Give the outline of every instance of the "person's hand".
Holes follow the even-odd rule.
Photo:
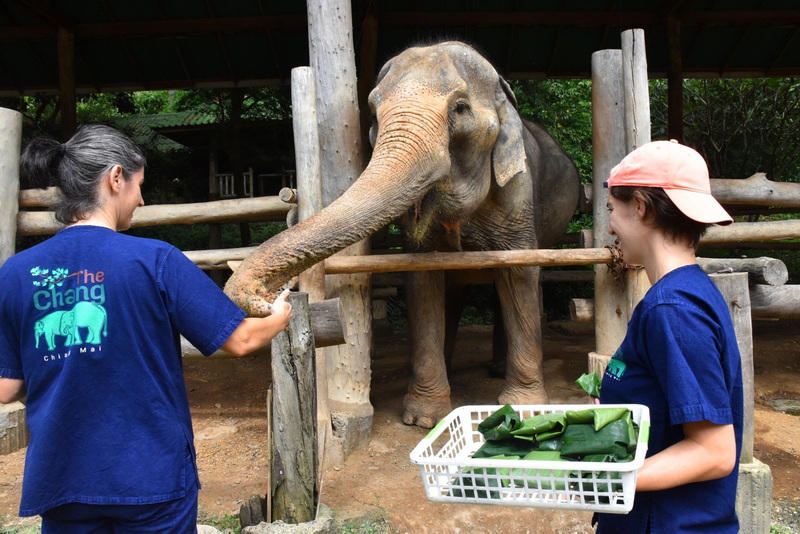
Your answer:
[[[281,325],[281,329],[285,331],[288,330],[288,324],[293,315],[291,304],[286,301],[286,299],[290,293],[290,289],[286,289],[276,298],[271,307],[271,313]]]

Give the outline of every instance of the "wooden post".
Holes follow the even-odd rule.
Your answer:
[[[613,239],[609,234],[609,216],[607,208],[608,192],[603,186],[611,170],[625,155],[621,54],[621,50],[602,50],[592,54],[593,174],[593,247],[598,248],[613,245]],[[620,296],[619,285],[606,265],[596,265],[595,270],[595,329],[596,347],[595,352],[589,354],[589,372],[594,371],[601,375],[610,356],[624,337],[627,325]]]
[[[296,166],[298,222],[308,219],[323,208],[322,194],[321,161],[316,106],[316,91],[314,71],[311,67],[297,67],[292,70],[292,96],[293,126]],[[317,401],[318,453],[321,464],[324,468],[325,449],[327,440],[332,433],[328,394],[328,374],[326,358],[320,357],[317,361]],[[299,286],[301,291],[308,293],[310,303],[317,302],[325,300],[325,275],[324,264],[320,262],[299,275]]]
[[[744,421],[742,447],[740,463],[751,463],[753,459],[754,429],[754,379],[751,307],[747,273],[709,274],[728,304],[736,335],[741,358],[744,402]]]
[[[710,276],[728,304],[741,357],[743,390],[743,406],[744,414],[742,444],[737,485],[736,510],[739,520],[741,532],[764,534],[770,533],[770,524],[773,480],[770,467],[754,457],[754,381],[752,329],[750,298],[747,273],[711,274]]]
[[[323,205],[328,205],[350,187],[360,174],[364,161],[361,145],[351,5],[350,0],[310,0],[307,4],[310,64],[316,74],[317,106],[320,145],[323,149],[321,158]],[[347,320],[347,344],[321,350],[321,356],[326,359],[329,377],[328,390],[332,410],[338,422],[335,439],[326,449],[326,461],[337,462],[344,459],[351,451],[366,445],[370,441],[373,410],[369,400],[371,347],[371,322],[370,277],[366,274],[328,276],[326,293],[328,298],[339,297]],[[339,251],[338,255],[366,255],[371,250],[367,239]]]
[[[288,333],[281,333],[272,340],[272,451],[270,464],[272,520],[295,524],[315,520],[317,500],[319,496],[316,421],[316,380],[314,339],[311,332],[308,314],[308,294],[295,292],[287,298],[293,309],[293,317],[290,321]]]
[[[14,255],[17,229],[17,215],[19,207],[19,162],[21,146],[22,122],[22,117],[20,113],[7,108],[0,107],[0,264],[4,263],[6,259]]]
[[[22,114],[10,109],[0,107],[0,265],[15,253],[19,187],[19,164],[22,130]],[[10,453],[25,447],[28,441],[25,406],[20,401],[0,406],[0,454]]]
[[[607,189],[603,187],[612,169],[627,153],[650,141],[650,118],[646,60],[644,46],[644,34],[642,30],[628,30],[622,33],[622,51],[607,50],[596,52],[592,58],[593,92],[593,183],[594,247],[613,245],[613,238],[608,233]],[[596,266],[595,271],[595,313],[596,351],[589,355],[589,370],[602,375],[605,365],[624,337],[629,319],[634,307],[650,285],[643,270],[630,269],[612,274],[605,266]]]
[[[292,96],[293,126],[296,166],[298,222],[307,219],[323,209],[322,190],[321,159],[317,121],[315,76],[312,67],[297,67],[292,70]],[[325,275],[323,267],[320,263],[300,274],[300,289],[308,293],[310,302],[320,301],[325,299]]]
[[[623,31],[621,43],[625,125],[625,153],[627,154],[651,141],[651,126],[648,81],[644,31],[639,28]],[[630,318],[636,305],[644,296],[651,285],[644,268],[626,269],[624,279],[624,298],[627,305],[623,313],[626,325]]]

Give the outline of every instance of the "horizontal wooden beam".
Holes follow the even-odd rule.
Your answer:
[[[132,228],[151,226],[182,224],[255,222],[284,220],[291,206],[282,201],[276,196],[244,198],[197,203],[153,205],[140,207],[135,211],[132,222]],[[17,221],[17,233],[23,236],[53,234],[65,226],[56,221],[51,211],[19,211]],[[28,194],[26,202],[32,201]]]
[[[479,269],[504,267],[608,264],[613,262],[611,251],[605,248],[589,248],[585,249],[553,249],[457,252],[447,253],[440,252],[365,256],[333,256],[324,261],[326,274],[347,274],[377,272],[413,271],[459,269]]]

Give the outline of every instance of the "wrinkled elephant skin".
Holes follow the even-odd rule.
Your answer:
[[[549,246],[563,233],[577,206],[580,181],[575,166],[557,143],[541,128],[520,118],[512,91],[491,65],[471,47],[455,41],[427,47],[410,48],[389,61],[381,70],[369,99],[373,119],[370,136],[374,149],[369,165],[355,183],[339,198],[321,212],[264,243],[241,264],[226,286],[226,292],[249,313],[264,315],[266,297],[289,278],[401,217],[410,251],[450,251],[526,249]],[[429,428],[452,409],[444,355],[445,337],[445,287],[457,272],[408,272],[407,288],[413,374],[404,404],[403,422]],[[497,268],[493,270],[507,343],[506,384],[498,399],[500,403],[536,404],[548,401],[542,378],[538,267]]]

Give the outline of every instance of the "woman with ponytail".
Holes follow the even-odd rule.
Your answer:
[[[141,192],[147,160],[139,147],[124,134],[108,126],[86,125],[64,144],[46,137],[35,138],[23,151],[20,168],[34,187],[56,186],[62,196],[53,213],[66,227],[47,240],[8,259],[0,268],[0,402],[7,403],[25,397],[29,438],[20,507],[20,516],[42,515],[43,533],[183,533],[196,532],[198,482],[189,405],[182,373],[180,338],[181,334],[207,356],[221,349],[239,357],[263,346],[287,326],[292,312],[285,293],[276,299],[270,317],[247,317],[212,281],[177,249],[163,242],[126,235],[136,208],[144,204]]]

